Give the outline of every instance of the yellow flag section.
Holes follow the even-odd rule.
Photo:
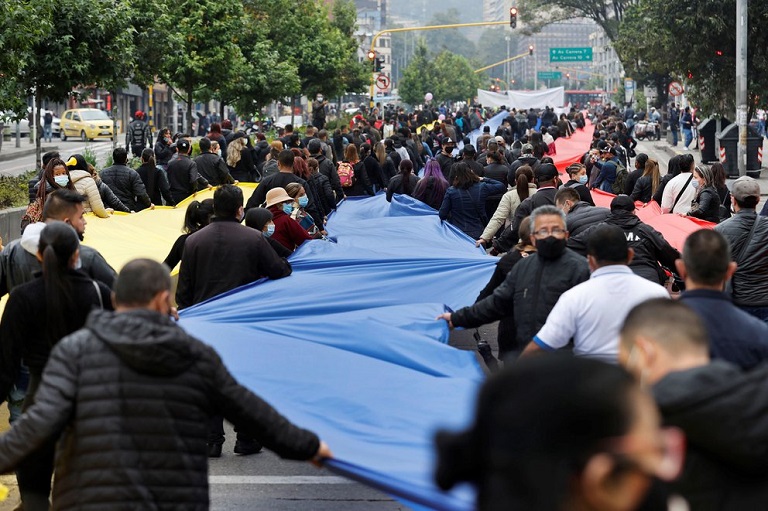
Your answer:
[[[101,253],[112,267],[118,272],[128,262],[137,258],[147,258],[162,262],[168,254],[174,242],[182,233],[187,206],[192,202],[213,198],[214,190],[201,191],[179,203],[176,207],[158,206],[153,210],[144,210],[134,214],[116,213],[108,218],[99,218],[91,213],[86,215],[87,224],[83,244],[93,247]],[[250,183],[238,185],[243,191],[246,202],[258,185]]]

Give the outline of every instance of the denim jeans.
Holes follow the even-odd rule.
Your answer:
[[[693,133],[692,129],[683,129],[684,141],[684,146],[688,149],[693,140]]]
[[[28,369],[24,364],[22,364],[16,381],[8,396],[7,401],[10,416],[9,419],[9,423],[12,423],[21,416],[25,395],[26,397],[30,377]]]
[[[677,130],[673,130],[672,132],[671,130],[673,140],[672,144],[673,146],[677,146],[678,142],[678,132]]]
[[[43,137],[45,141],[52,142],[52,125],[50,124],[45,124],[43,127]]]

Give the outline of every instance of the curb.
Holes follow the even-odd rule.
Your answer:
[[[10,152],[0,152],[0,162],[7,161],[27,156],[34,155],[36,151],[36,147],[32,147],[28,149],[23,149]],[[59,150],[59,146],[53,146],[47,147],[43,146],[41,149],[41,154],[43,154],[50,151]]]

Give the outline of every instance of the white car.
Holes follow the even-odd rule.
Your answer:
[[[3,119],[5,123],[3,130],[3,134],[6,135],[15,136],[17,122],[9,122],[4,114],[0,111],[0,119]],[[23,136],[29,136],[30,130],[28,118],[24,118],[18,122],[20,135]],[[52,134],[55,136],[59,136],[60,132],[60,119],[54,115],[52,125]],[[53,116],[52,110],[41,110],[40,124],[41,128],[41,132],[40,136],[42,136],[42,127],[44,123],[44,117],[46,112],[50,112]]]

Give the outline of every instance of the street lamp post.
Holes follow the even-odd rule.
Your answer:
[[[748,0],[737,0],[736,19],[737,24],[736,39],[736,111],[738,130],[738,143],[737,147],[738,169],[740,176],[746,176],[747,144],[747,126],[748,122],[747,93],[747,33],[748,11]]]
[[[512,64],[509,62],[510,56],[510,44],[511,38],[508,34],[505,38],[507,45],[507,58],[508,62],[505,65],[504,72],[506,84],[510,84],[510,72]]]

